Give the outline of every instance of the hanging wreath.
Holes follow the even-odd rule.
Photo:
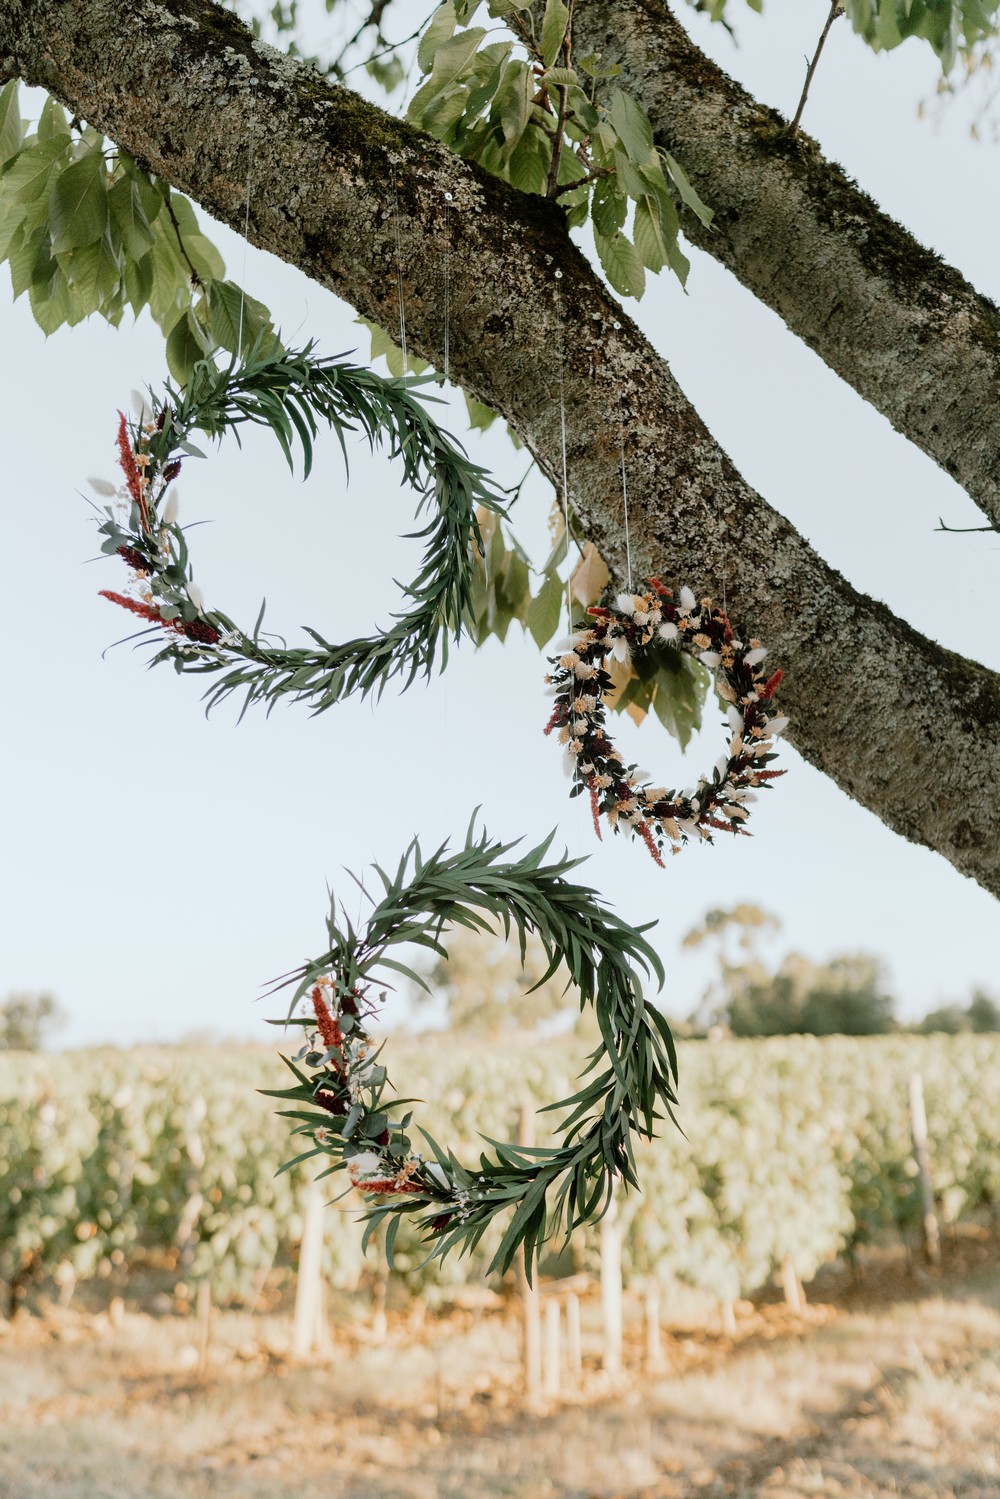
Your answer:
[[[675,1105],[676,1055],[667,1021],[643,996],[643,974],[665,977],[658,956],[641,935],[606,908],[595,891],[565,879],[579,859],[543,863],[551,838],[514,862],[504,859],[514,845],[472,838],[455,854],[443,847],[426,860],[413,842],[392,877],[375,866],[385,890],[362,931],[338,920],[335,901],[328,917],[329,949],[275,987],[295,986],[289,1015],[310,1034],[298,1056],[285,1059],[297,1079],[293,1087],[268,1092],[297,1106],[284,1112],[314,1143],[293,1162],[328,1156],[325,1175],[342,1170],[368,1201],[366,1239],[386,1219],[389,1258],[402,1217],[415,1216],[435,1258],[474,1247],[497,1214],[513,1213],[489,1269],[506,1270],[520,1248],[529,1274],[542,1242],[604,1212],[617,1178],[636,1186],[632,1135],[652,1138],[655,1121]],[[595,1007],[603,1044],[588,1061],[581,1091],[551,1108],[568,1110],[559,1146],[529,1149],[495,1143],[470,1167],[423,1133],[424,1149],[414,1149],[408,1100],[395,1098],[369,1028],[383,998],[371,987],[378,969],[413,971],[386,953],[398,943],[413,943],[446,958],[444,927],[453,922],[484,931],[500,921],[524,943],[527,932],[537,933],[549,962],[546,980],[564,963],[583,1005]]]
[[[707,598],[698,601],[690,588],[683,587],[676,603],[670,590],[653,577],[645,594],[620,593],[615,608],[593,607],[586,611],[595,623],[570,638],[562,655],[549,658],[556,670],[545,679],[557,700],[544,733],[555,733],[565,748],[565,765],[574,782],[571,797],[588,792],[597,836],[602,815],[616,833],[624,829],[643,840],[657,864],[663,866],[661,852],[666,845],[675,853],[692,837],[711,841],[711,829],[749,836],[746,824],[756,793],[785,772],[771,769],[775,740],[787,728],[788,718],[771,713],[771,699],[783,675],[779,670],[769,675],[763,665],[767,651],[758,639],[736,639],[727,615]],[[682,792],[652,785],[634,765],[626,765],[607,732],[605,696],[614,688],[605,664],[610,656],[623,662],[663,643],[693,656],[716,675],[716,690],[727,703],[728,749],[708,776],[701,776],[696,787]]]
[[[285,351],[265,334],[242,362],[221,368],[208,359],[197,364],[182,394],[167,385],[164,397],[134,423],[119,412],[118,449],[124,484],[90,480],[97,493],[116,502],[104,508],[102,553],[119,555],[131,570],[129,593],[102,589],[103,596],[149,623],[165,642],[152,661],[171,660],[177,669],[220,676],[206,695],[211,706],[236,691],[244,691],[245,705],[287,694],[320,712],[351,693],[366,694],[397,675],[407,687],[419,673],[430,676],[442,634],[458,638],[472,598],[473,550],[482,551],[475,507],[505,514],[502,496],[433,419],[412,392],[414,379],[393,380],[336,360],[313,358],[311,344],[299,352]],[[251,632],[240,628],[222,611],[208,608],[192,574],[184,531],[178,523],[175,482],[185,456],[204,457],[189,441],[195,430],[216,438],[247,423],[267,426],[276,436],[291,467],[296,439],[302,447],[306,477],[311,467],[312,443],[321,422],[335,428],[343,446],[345,432],[360,429],[373,447],[383,442],[419,496],[418,513],[429,507],[435,512],[416,536],[425,541],[421,571],[405,593],[412,604],[385,633],[334,645],[310,628],[315,648],[279,648],[262,635],[263,607]]]

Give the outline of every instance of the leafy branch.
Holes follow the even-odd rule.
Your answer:
[[[612,82],[622,69],[603,65],[598,54],[575,58],[572,37],[573,3],[546,0],[539,28],[527,8],[505,0],[490,0],[488,11],[509,33],[496,41],[496,30],[468,24],[479,6],[471,0],[444,0],[421,38],[417,58],[424,78],[407,111],[411,121],[522,191],[547,196],[563,204],[571,228],[592,220],[598,256],[611,285],[622,295],[642,296],[646,270],[656,272],[668,265],[683,283],[690,266],[679,245],[680,226],[675,196],[708,225],[712,216],[673,157],[655,145],[649,117],[634,98]]]

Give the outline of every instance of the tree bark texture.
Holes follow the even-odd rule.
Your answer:
[[[568,238],[561,212],[544,200],[516,193],[405,124],[253,39],[232,15],[205,0],[147,0],[124,8],[115,0],[0,0],[0,67],[46,89],[241,233],[251,117],[255,120],[250,236],[387,327],[396,318],[397,238],[409,342],[424,358],[442,362],[445,234],[450,223],[451,366],[457,381],[506,417],[553,480],[560,472],[560,367],[565,391],[570,495],[581,523],[623,579],[624,521],[619,465],[620,433],[626,442],[632,551],[637,570],[720,597],[724,583],[730,612],[742,629],[762,637],[788,675],[779,699],[792,718],[792,739],[803,754],[898,833],[942,852],[956,867],[1000,895],[1000,798],[994,773],[1000,712],[1000,677],[919,635],[880,603],[855,591],[741,478],[653,350]]]
[[[896,223],[802,132],[794,139],[780,114],[759,104],[698,49],[662,0],[584,0],[574,11],[574,48],[578,56],[599,50],[605,63],[621,65],[620,83],[644,103],[658,143],[676,157],[715,216],[711,229],[682,209],[684,234],[725,266],[905,436],[947,471],[995,524],[1000,522],[1000,309]]]

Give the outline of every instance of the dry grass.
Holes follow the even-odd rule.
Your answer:
[[[0,1499],[352,1499],[687,1499],[997,1499],[1000,1491],[1000,1281],[996,1268],[962,1272],[894,1304],[813,1307],[799,1320],[779,1308],[743,1309],[736,1345],[704,1329],[678,1329],[666,1340],[670,1367],[656,1378],[635,1376],[613,1387],[592,1366],[580,1391],[560,1407],[528,1414],[517,1399],[517,1328],[501,1318],[460,1314],[418,1329],[399,1318],[382,1344],[345,1328],[329,1361],[295,1368],[286,1361],[287,1321],[230,1313],[216,1317],[209,1367],[199,1374],[191,1320],[132,1311],[114,1318],[59,1312],[20,1321],[0,1337]]]

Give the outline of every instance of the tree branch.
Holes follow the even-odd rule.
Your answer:
[[[832,0],[831,7],[812,59],[809,61],[802,91],[796,111],[789,128],[789,134],[793,139],[797,136],[799,127],[811,84],[826,41],[835,19],[842,13],[840,0]]]
[[[600,52],[604,63],[623,67],[619,83],[638,97],[649,113],[658,143],[674,154],[715,216],[710,230],[682,209],[684,232],[691,241],[716,258],[903,434],[951,474],[992,521],[1000,521],[1000,309],[887,215],[802,133],[794,141],[781,115],[760,105],[698,49],[662,0],[584,0],[574,13],[577,50]]]
[[[958,868],[1000,895],[1000,789],[994,772],[1000,716],[1000,677],[924,638],[882,605],[858,593],[750,488],[712,438],[660,359],[569,239],[561,210],[543,198],[520,195],[422,134],[253,39],[232,14],[204,0],[150,0],[127,8],[112,0],[0,0],[0,55],[12,53],[25,80],[42,86],[242,233],[246,147],[257,79],[257,125],[250,237],[347,299],[364,315],[388,327],[394,314],[396,248],[393,179],[398,178],[400,262],[411,346],[433,361],[442,361],[445,243],[450,229],[451,366],[458,380],[508,419],[552,478],[560,471],[559,402],[550,353],[566,336],[565,388],[569,474],[575,511],[612,566],[624,575],[624,522],[618,466],[620,428],[628,444],[630,529],[636,569],[721,594],[723,564],[730,611],[765,639],[788,674],[782,693],[800,751],[896,831],[941,852]],[[560,308],[573,309],[564,331]]]

